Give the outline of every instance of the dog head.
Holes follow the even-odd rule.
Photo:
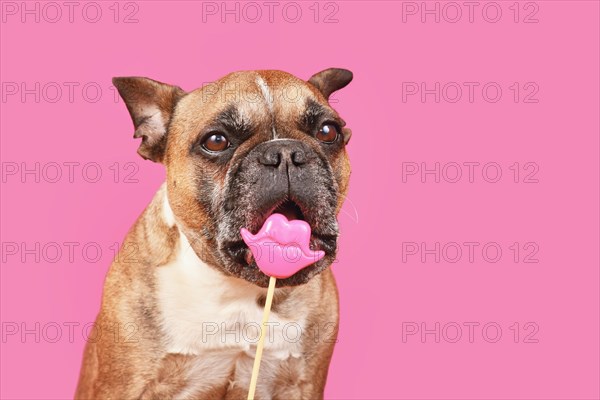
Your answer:
[[[269,215],[277,211],[291,219],[304,219],[312,227],[311,248],[325,251],[326,257],[286,279],[278,280],[278,286],[290,286],[302,284],[329,266],[335,260],[338,233],[337,216],[346,194],[350,172],[349,162],[345,148],[351,134],[344,121],[327,101],[331,93],[346,86],[353,78],[349,70],[331,68],[315,74],[306,82],[282,71],[249,71],[232,73],[215,82],[188,93],[178,87],[139,77],[114,78],[113,82],[126,104],[134,123],[136,138],[142,138],[138,153],[143,157],[166,165],[168,199],[178,225],[200,258],[213,267],[261,286],[267,286],[268,278],[257,267],[239,232],[243,226],[255,234]]]

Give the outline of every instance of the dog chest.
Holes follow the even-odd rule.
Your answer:
[[[160,320],[168,353],[199,355],[209,352],[221,351],[245,353],[253,358],[258,339],[263,310],[257,300],[266,290],[236,278],[228,277],[203,263],[189,246],[185,238],[182,234],[177,257],[169,264],[157,267],[157,297],[161,314]],[[277,359],[285,359],[291,356],[298,356],[301,351],[301,343],[300,339],[308,311],[299,307],[294,320],[283,318],[276,312],[272,312],[269,321],[264,353]]]

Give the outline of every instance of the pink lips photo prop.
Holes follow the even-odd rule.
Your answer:
[[[283,215],[275,213],[269,216],[258,233],[254,235],[245,228],[241,228],[241,236],[250,249],[259,268],[266,275],[277,278],[287,278],[302,269],[324,258],[325,252],[320,250],[316,251],[311,250],[309,246],[311,231],[310,225],[306,222],[301,220],[294,220],[290,221]]]

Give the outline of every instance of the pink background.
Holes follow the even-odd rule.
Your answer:
[[[497,23],[485,21],[480,2],[470,23],[465,6],[461,21],[450,23],[456,11],[446,8],[438,24],[433,17],[402,14],[423,3],[337,1],[336,23],[322,22],[335,6],[320,3],[319,23],[314,23],[313,2],[298,2],[304,14],[296,24],[282,18],[282,2],[270,23],[266,7],[258,23],[210,14],[203,23],[202,2],[137,1],[137,23],[122,23],[125,15],[136,10],[121,3],[118,23],[114,23],[113,2],[98,2],[104,14],[96,24],[83,20],[80,3],[70,23],[67,10],[55,24],[29,16],[14,15],[3,1],[1,151],[4,174],[1,199],[3,262],[1,270],[1,318],[3,325],[0,397],[8,399],[61,399],[73,396],[83,348],[82,326],[95,318],[113,243],[120,242],[165,177],[162,167],[137,157],[131,122],[122,102],[115,102],[110,85],[111,76],[143,75],[192,89],[237,69],[282,69],[304,78],[328,66],[352,69],[356,81],[335,96],[337,108],[354,132],[348,148],[353,166],[349,198],[342,215],[339,263],[334,266],[341,296],[341,328],[325,394],[330,399],[394,398],[415,399],[483,398],[590,399],[599,397],[599,244],[598,5],[596,1],[542,1],[520,6],[519,22],[514,22],[513,2],[498,2],[503,14]],[[430,253],[422,263],[419,255],[402,255],[405,242],[426,243],[428,250],[449,243],[480,242],[470,263],[464,245],[462,259],[452,264],[456,249],[448,245],[438,264]],[[462,99],[452,104],[452,84],[437,104],[433,95],[402,98],[403,82],[426,82],[429,88],[455,81],[465,89]],[[402,177],[403,162],[448,167],[438,184],[432,175]],[[461,181],[452,184],[443,177],[455,176],[450,163],[480,162],[471,184],[464,166]],[[34,168],[36,161],[47,168],[37,184],[34,175],[9,175],[11,166]],[[71,183],[64,165],[60,181],[53,183],[52,163],[79,162]],[[481,174],[483,164],[498,162],[503,175],[498,183],[488,183]],[[40,82],[40,100],[11,94],[12,82],[32,88]],[[13,242],[47,249],[36,263],[35,256],[6,250]],[[495,81],[504,91],[495,104],[482,98],[481,87]],[[485,260],[480,250],[489,241],[502,248],[502,257],[496,264]],[[95,81],[103,91],[97,102],[83,99],[81,87]],[[80,252],[84,244],[97,243],[103,253],[98,261],[86,260]],[[440,323],[440,341],[432,335],[406,335],[408,327],[432,329]],[[38,322],[40,338],[9,334],[14,325],[35,331]],[[82,165],[96,162],[104,175],[93,184],[93,168],[82,178]],[[524,183],[527,161],[537,164],[536,183]],[[479,82],[472,103],[462,82]],[[503,335],[493,344],[494,328],[482,333],[485,324],[501,327]],[[79,82],[70,101],[64,82]],[[79,242],[71,261],[64,242]],[[136,183],[127,183],[124,175],[137,166]],[[479,323],[471,343],[465,323]],[[515,184],[511,164],[520,163],[521,176]],[[71,343],[65,323],[78,323]],[[537,86],[536,104],[522,101]],[[536,263],[522,262],[537,245]],[[515,103],[510,85],[519,81],[520,93]],[[62,97],[53,103],[56,93],[51,82],[63,87]],[[521,248],[517,263],[510,247],[516,241]],[[56,263],[52,242],[64,247]],[[454,344],[455,324],[462,326],[462,337]],[[537,24],[523,22],[534,11]],[[56,324],[62,327],[62,335],[54,341]],[[514,323],[519,323],[518,344],[514,339]],[[55,18],[55,10],[46,9],[46,19]],[[115,184],[114,162],[121,173]]]

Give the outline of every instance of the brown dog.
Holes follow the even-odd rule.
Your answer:
[[[312,229],[311,248],[326,251],[325,258],[286,279],[278,279],[256,394],[259,399],[321,399],[338,327],[338,299],[334,278],[328,267],[335,258],[338,229],[336,218],[346,194],[350,171],[345,147],[352,133],[328,102],[330,94],[350,83],[353,73],[342,69],[327,69],[304,81],[282,71],[253,71],[232,73],[214,83],[188,93],[177,87],[144,78],[117,78],[113,80],[133,120],[136,138],[143,138],[138,151],[141,156],[166,165],[166,181],[129,232],[107,275],[101,308],[92,337],[86,346],[76,399],[171,399],[246,398],[268,279],[259,269],[240,236],[242,226],[255,233],[271,213],[278,212],[290,218],[307,220]]]

